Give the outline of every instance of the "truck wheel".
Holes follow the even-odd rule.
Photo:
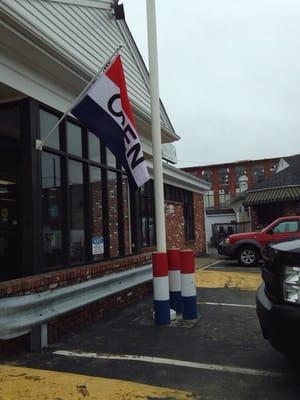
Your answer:
[[[259,260],[259,254],[258,250],[254,247],[249,245],[250,246],[245,245],[240,248],[237,254],[237,257],[240,265],[249,267],[257,265],[257,264]]]

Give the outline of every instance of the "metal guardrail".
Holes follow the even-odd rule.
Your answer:
[[[11,339],[31,332],[31,349],[40,349],[47,346],[47,322],[68,312],[122,291],[147,282],[152,279],[152,265],[145,266],[118,273],[114,273],[92,280],[63,288],[21,296],[1,299],[0,304],[0,339]]]

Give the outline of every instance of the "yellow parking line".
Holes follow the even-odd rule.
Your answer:
[[[261,275],[260,273],[246,272],[212,271],[202,269],[195,272],[195,276],[196,286],[199,288],[237,288],[243,290],[256,291],[262,281]]]
[[[47,399],[56,400],[80,400],[84,399],[95,400],[138,400],[153,398],[166,399],[175,398],[181,400],[195,399],[191,393],[164,388],[140,384],[132,382],[102,378],[76,374],[27,368],[19,367],[8,365],[0,365],[0,400],[43,400]]]

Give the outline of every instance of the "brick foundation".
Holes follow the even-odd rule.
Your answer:
[[[9,281],[0,283],[0,298],[25,295],[32,293],[36,293],[48,290],[53,290],[99,277],[109,273],[140,267],[151,262],[151,254],[147,253],[129,257],[123,259],[78,267]],[[143,296],[152,291],[152,282],[150,282],[121,292],[68,313],[56,319],[49,321],[48,326],[48,333],[49,343],[53,343],[64,335],[69,334],[107,314],[122,308],[129,304],[136,302]],[[21,337],[9,340],[0,340],[0,356],[26,351],[29,349],[29,334]]]

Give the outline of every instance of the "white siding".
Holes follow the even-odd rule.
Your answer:
[[[103,9],[41,0],[1,0],[6,13],[8,13],[23,26],[36,34],[49,45],[63,53],[69,59],[76,62],[92,75],[115,50],[121,44],[125,44],[121,51],[124,65],[129,95],[136,105],[150,115],[150,102],[148,84],[141,73],[133,51],[128,50],[128,42],[124,43],[125,39],[118,24],[112,16],[110,10]],[[162,108],[162,125],[172,132],[172,127],[164,110]]]

